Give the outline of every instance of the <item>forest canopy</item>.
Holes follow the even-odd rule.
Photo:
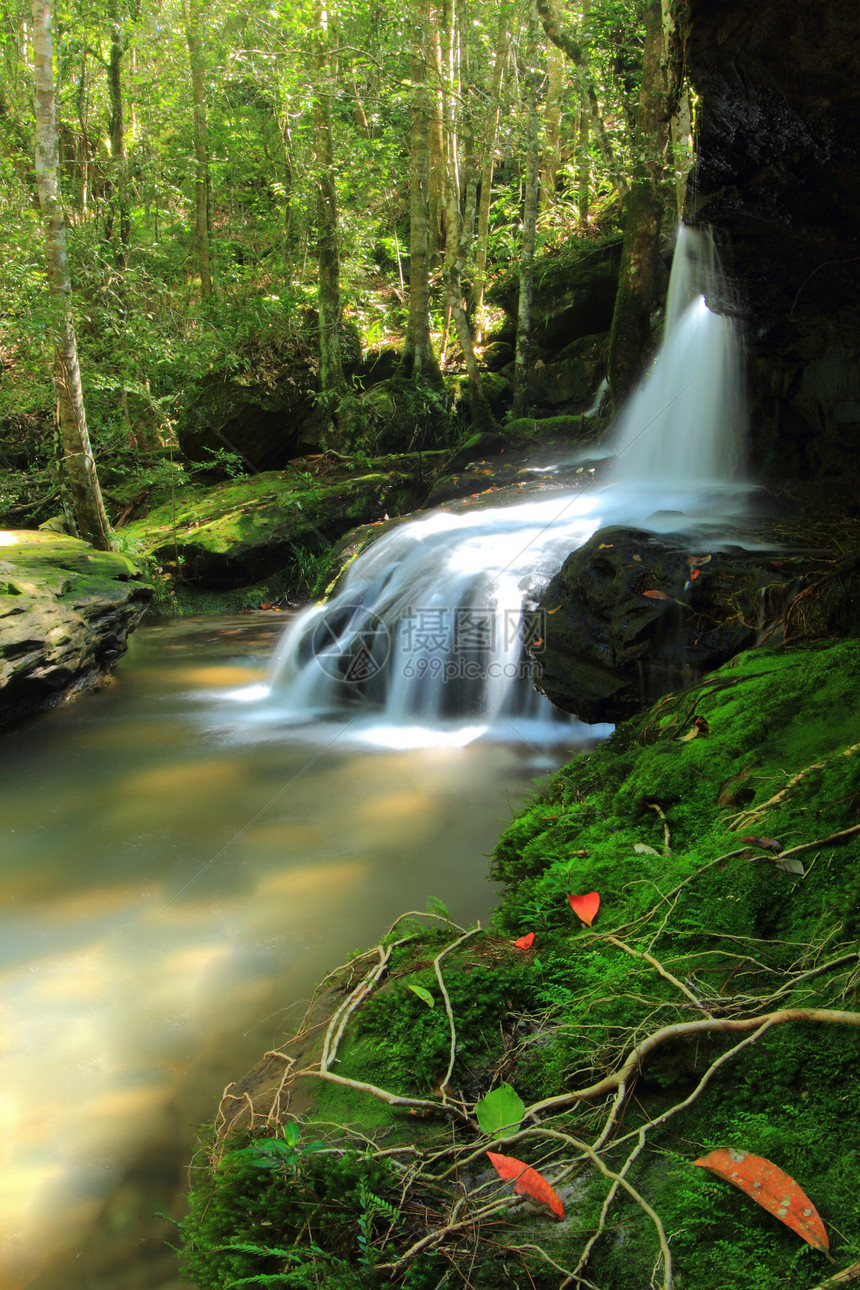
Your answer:
[[[520,298],[513,406],[524,411],[533,266],[616,232],[646,194],[647,279],[640,321],[653,306],[655,247],[675,219],[676,190],[691,162],[690,112],[671,7],[639,0],[412,2],[236,4],[107,0],[71,6],[60,0],[53,15],[58,173],[68,252],[70,298],[89,425],[114,524],[139,489],[178,466],[165,460],[192,389],[213,378],[310,384],[316,411],[304,443],[350,451],[367,446],[355,374],[363,353],[395,349],[402,377],[439,386],[441,368],[469,373],[473,421],[492,419],[481,386],[480,355],[500,312],[486,305],[485,288],[501,276],[514,277]],[[58,509],[52,478],[55,371],[50,358],[51,309],[35,169],[34,14],[13,4],[3,13],[0,102],[0,199],[7,251],[0,263],[0,416],[2,420],[0,515],[10,525],[35,525]],[[615,330],[617,393],[622,393],[643,331]],[[226,447],[213,455],[240,471],[248,465]]]

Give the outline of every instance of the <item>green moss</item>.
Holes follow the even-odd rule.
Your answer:
[[[824,1258],[747,1197],[693,1163],[716,1146],[730,1146],[765,1157],[794,1177],[820,1211],[840,1266],[860,1257],[860,1221],[855,1198],[860,1135],[855,1109],[860,1027],[786,1022],[759,1033],[677,1029],[690,1021],[747,1018],[784,1008],[857,1009],[860,912],[860,753],[855,686],[860,643],[847,641],[815,649],[751,652],[624,726],[608,741],[555,774],[500,839],[491,866],[502,887],[496,934],[476,934],[441,961],[457,1032],[452,1092],[467,1108],[504,1078],[527,1104],[599,1082],[646,1036],[674,1027],[632,1075],[603,1156],[658,1212],[670,1242],[678,1288],[696,1290],[753,1285],[764,1290],[804,1290],[826,1275]],[[513,1210],[383,1283],[429,1288],[455,1273],[473,1286],[557,1286],[600,1226],[585,1274],[590,1284],[614,1290],[640,1290],[651,1283],[659,1249],[653,1222],[627,1194],[620,1191],[601,1226],[607,1181],[571,1149],[525,1136],[512,1152],[564,1179],[565,1222]],[[457,1203],[480,1204],[492,1186],[476,1126],[384,1104],[362,1091],[329,1086],[314,1099],[313,1120],[331,1124],[338,1141],[410,1148],[400,1160],[404,1222],[379,1239],[400,1257],[420,1235],[443,1225]],[[447,928],[394,951],[389,979],[353,1014],[338,1055],[338,1073],[400,1094],[432,1099],[449,1066],[450,1030],[432,962],[455,934]],[[321,1285],[352,1287],[333,1259],[347,1260],[349,1221],[333,1221],[331,1243],[316,1210],[300,1244]],[[612,1090],[540,1115],[543,1127],[592,1142],[602,1133]],[[579,924],[566,895],[599,891],[602,906],[593,929]],[[804,872],[793,872],[767,839],[797,853]],[[271,1237],[287,1242],[296,1220],[274,1219]],[[461,1163],[444,1170],[440,1153],[456,1143]],[[537,935],[528,952],[510,943],[529,930]],[[204,1186],[224,1194],[224,1177],[215,1170]],[[641,1127],[649,1128],[644,1148],[629,1160]],[[251,1207],[270,1220],[268,1193]],[[409,986],[435,996],[432,1009]],[[368,1265],[361,1284],[376,1286]],[[423,1154],[425,1176],[413,1168]]]

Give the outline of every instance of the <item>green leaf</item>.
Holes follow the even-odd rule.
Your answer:
[[[435,998],[428,990],[420,986],[409,983],[408,988],[431,1009],[435,1007]]]
[[[504,1082],[488,1094],[476,1104],[475,1111],[481,1131],[491,1136],[495,1136],[506,1130],[518,1130],[526,1105],[512,1087]]]

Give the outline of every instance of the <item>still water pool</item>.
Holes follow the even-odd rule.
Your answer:
[[[141,628],[109,686],[0,734],[0,1013],[3,1074],[0,1083],[0,1284],[4,1290],[161,1290],[178,1282],[164,1212],[178,1213],[197,1126],[212,1116],[223,1086],[244,1073],[299,1015],[316,981],[353,952],[374,943],[399,913],[441,897],[461,925],[486,919],[494,900],[484,858],[512,810],[567,750],[490,742],[395,751],[352,746],[337,733],[282,729],[276,721],[252,724],[230,694],[260,679],[284,624],[282,615],[176,620]]]

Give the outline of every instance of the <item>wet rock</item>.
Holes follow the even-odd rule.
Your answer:
[[[837,0],[823,7],[814,0],[764,0],[753,7],[740,0],[691,0],[686,48],[689,71],[700,97],[699,156],[688,215],[699,216],[716,228],[736,289],[716,306],[740,314],[747,324],[754,462],[770,479],[824,479],[847,500],[860,505],[856,445],[860,422],[860,309],[860,238],[856,216],[860,200],[860,59],[856,7],[850,0]]]
[[[99,552],[83,541],[59,534],[25,531],[0,533],[0,723],[57,702],[75,692],[96,685],[127,649],[127,638],[148,608],[154,592],[134,563],[122,554]]]
[[[614,527],[599,531],[579,550],[570,555],[548,587],[540,603],[543,646],[536,656],[539,667],[537,685],[555,704],[589,722],[618,722],[636,714],[660,696],[685,686],[754,644],[856,634],[860,628],[860,575],[855,557],[842,570],[820,553],[813,557],[777,548],[748,550],[737,544],[712,550],[701,538],[688,534],[661,535],[642,530]]]

